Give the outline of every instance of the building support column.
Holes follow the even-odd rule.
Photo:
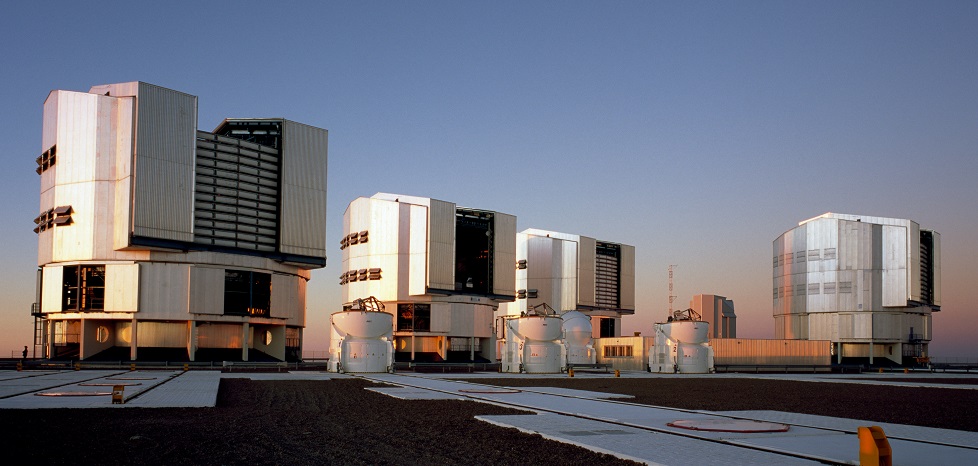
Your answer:
[[[869,363],[871,366],[874,362],[874,348],[872,338],[869,342]]]
[[[138,334],[137,327],[137,319],[134,314],[131,322],[130,361],[137,361],[137,350],[138,346],[137,339]]]
[[[46,318],[45,325],[46,325],[45,332],[47,336],[47,341],[45,342],[45,346],[46,358],[50,359],[55,356],[54,352],[55,332],[55,321]]]
[[[836,356],[838,365],[839,364],[841,364],[842,360],[842,350],[843,346],[841,341],[836,343],[837,347]]]
[[[196,322],[197,321],[191,320],[188,323],[189,330],[188,335],[189,335],[188,348],[188,357],[190,362],[195,362],[195,355],[197,348],[198,334]]]
[[[411,339],[411,349],[410,356],[411,362],[415,362],[415,336],[412,332]]]
[[[474,362],[475,346],[474,347],[475,341],[475,337],[471,337],[469,338],[470,342],[470,361]]]
[[[249,329],[249,322],[244,322],[242,326],[242,339],[241,337],[242,345],[242,361],[248,362],[248,353],[249,345],[248,341]]]

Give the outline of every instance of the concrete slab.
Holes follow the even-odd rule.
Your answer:
[[[477,416],[478,419],[500,426],[515,428],[523,432],[540,435],[549,439],[582,447],[596,452],[605,453],[624,459],[650,464],[673,465],[735,465],[782,464],[787,465],[800,464],[813,465],[819,462],[744,448],[731,448],[730,446],[624,426],[613,426],[603,422],[556,414],[532,415]]]

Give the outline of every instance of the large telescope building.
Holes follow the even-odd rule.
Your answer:
[[[299,358],[306,311],[306,288],[311,269],[325,266],[327,131],[280,118],[225,119],[212,132],[198,130],[196,96],[141,82],[93,86],[88,92],[53,90],[44,103],[41,155],[36,159],[40,185],[40,206],[35,229],[38,235],[38,293],[32,312],[35,317],[35,342],[49,358],[133,360],[293,360]]]
[[[578,311],[591,318],[593,338],[621,336],[621,319],[623,315],[633,315],[635,311],[635,250],[634,246],[578,235],[538,229],[527,229],[517,234],[516,301],[500,308],[502,315],[522,315],[537,306],[546,304],[561,314],[570,311]]]
[[[351,202],[344,215],[344,236],[340,241],[343,252],[343,272],[339,278],[345,303],[351,303],[374,296],[383,306],[385,312],[394,314],[393,331],[394,360],[399,362],[471,361],[492,362],[495,358],[493,315],[500,303],[512,301],[515,297],[516,217],[504,213],[458,206],[451,202],[405,195],[379,193],[371,197],[361,197]],[[331,358],[338,356],[339,347],[331,340]]]
[[[855,360],[878,364],[885,358],[896,364],[908,364],[928,356],[928,344],[932,338],[932,313],[941,310],[940,233],[922,228],[912,220],[831,213],[827,213],[802,222],[773,241],[773,312],[775,320],[775,339],[831,340],[836,361]]]

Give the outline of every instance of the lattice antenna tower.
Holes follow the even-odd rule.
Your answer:
[[[668,266],[668,276],[669,280],[668,285],[669,297],[668,295],[669,309],[669,316],[673,316],[673,302],[676,297],[673,293],[673,272],[674,268],[679,266],[674,264]]]

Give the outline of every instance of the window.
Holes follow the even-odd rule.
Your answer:
[[[237,315],[265,317],[269,316],[271,287],[270,274],[256,272],[233,270],[225,270],[224,315]]]
[[[425,332],[430,331],[430,321],[431,313],[429,304],[401,303],[397,305],[397,331],[404,331]]]
[[[105,283],[105,265],[76,265],[74,266],[64,266],[63,272],[62,311],[104,311]]]
[[[603,347],[603,356],[606,358],[616,358],[633,357],[633,347],[628,345],[611,345]]]
[[[611,318],[601,318],[600,321],[600,332],[599,334],[601,338],[613,337],[617,336],[615,326],[615,319]]]
[[[457,209],[456,213],[455,270],[455,290],[467,294],[478,294],[484,295],[492,293],[494,229],[494,218],[491,212]]]

